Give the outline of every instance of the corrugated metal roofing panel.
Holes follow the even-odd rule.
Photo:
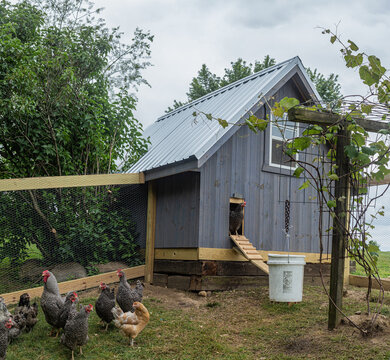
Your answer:
[[[171,112],[161,117],[144,131],[144,137],[150,137],[151,143],[148,151],[128,172],[135,172],[146,171],[187,159],[194,155],[198,160],[241,119],[259,100],[260,95],[265,96],[296,64],[301,65],[300,58],[296,57],[237,81],[202,97]],[[202,112],[229,121],[229,126],[223,129],[216,120],[211,121],[202,116],[195,119],[192,115],[194,111]]]

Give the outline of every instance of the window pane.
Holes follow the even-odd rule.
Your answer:
[[[272,136],[276,136],[282,138],[283,138],[281,131],[284,133],[284,138],[289,139],[296,137],[296,135],[297,129],[293,126],[286,126],[286,124],[282,122],[279,122],[278,124],[279,128],[274,124],[272,124]],[[293,125],[295,125],[294,124],[290,122],[286,122]]]
[[[286,166],[295,167],[296,163],[293,161],[291,161],[290,157],[283,152],[283,141],[278,140],[276,139],[272,139],[272,147],[271,151],[272,155],[271,161],[273,164],[277,164]]]

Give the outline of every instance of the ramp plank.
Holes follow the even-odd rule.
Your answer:
[[[245,236],[241,235],[229,235],[235,245],[233,248],[236,251],[244,255],[248,260],[267,274],[269,274],[269,268],[267,264],[263,260],[263,258],[256,248],[253,245]]]

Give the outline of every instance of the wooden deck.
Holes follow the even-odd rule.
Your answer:
[[[259,268],[267,274],[269,274],[269,269],[268,265],[264,262],[263,258],[260,253],[245,236],[241,235],[230,235],[230,237],[236,246],[237,247],[233,248],[245,256],[245,258]]]

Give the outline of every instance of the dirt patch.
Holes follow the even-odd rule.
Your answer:
[[[349,321],[351,321],[355,324],[360,328],[367,332],[367,336],[371,336],[380,333],[390,333],[390,324],[389,320],[386,316],[379,314],[373,323],[373,315],[363,314],[353,315],[349,316],[349,320],[344,318],[341,322],[348,325],[355,326]]]
[[[174,309],[179,308],[191,310],[192,309],[197,309],[200,307],[205,305],[210,302],[210,297],[200,297],[197,293],[181,291],[175,289],[167,288],[145,284],[144,291],[144,299],[161,304],[168,309]],[[97,288],[93,288],[79,293],[80,299],[92,297],[98,297],[100,292]],[[113,284],[115,285],[110,285],[110,289],[114,287],[116,293],[117,288],[118,284]]]
[[[288,341],[285,347],[286,351],[290,353],[297,353],[308,352],[308,351],[313,349],[313,343],[314,343],[313,339],[305,338],[299,338],[295,339],[289,340]]]

